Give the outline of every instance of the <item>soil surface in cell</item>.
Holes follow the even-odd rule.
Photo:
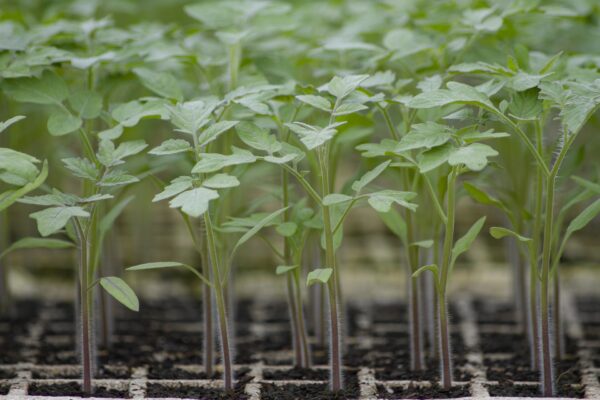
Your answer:
[[[128,398],[128,391],[124,390],[124,391],[99,387],[95,388],[93,395],[87,395],[82,392],[81,384],[76,382],[70,383],[54,383],[50,384],[40,383],[34,383],[30,384],[28,393],[29,395],[42,396],[70,396],[89,397],[114,398]]]
[[[454,386],[449,390],[445,390],[436,383],[432,383],[432,385],[424,387],[421,386],[411,385],[405,388],[397,387],[390,388],[383,385],[377,385],[378,396],[383,399],[442,399],[449,398],[466,397],[470,395],[468,386]]]
[[[283,384],[279,385],[266,383],[262,384],[261,397],[264,400],[293,400],[300,399],[323,400],[334,400],[357,399],[360,395],[360,391],[356,375],[346,376],[344,382],[345,386],[344,390],[337,392],[330,392],[328,384],[305,384],[299,385]]]

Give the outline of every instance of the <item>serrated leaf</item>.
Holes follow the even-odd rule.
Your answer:
[[[408,105],[409,107],[418,109],[423,108],[425,109],[430,108],[439,107],[451,104],[468,104],[475,105],[492,110],[496,110],[494,106],[485,94],[471,86],[457,82],[449,82],[446,89],[440,89],[428,92],[422,93],[409,100]]]
[[[202,186],[214,189],[218,189],[235,187],[240,185],[239,180],[234,176],[229,175],[224,173],[220,173],[212,176],[202,182]]]
[[[285,124],[290,130],[299,135],[302,143],[310,150],[314,149],[322,145],[332,139],[337,132],[335,128],[339,124],[334,124],[324,128],[314,126],[299,122],[294,122]]]
[[[52,72],[45,71],[40,78],[23,78],[6,80],[4,89],[6,94],[15,100],[21,102],[26,102],[40,104],[61,104],[69,95],[68,87],[62,79]]]
[[[331,104],[329,100],[321,96],[311,95],[300,95],[295,97],[302,102],[310,105],[313,107],[320,109],[327,112],[331,112]]]
[[[336,76],[327,84],[327,91],[334,96],[338,98],[338,101],[346,97],[347,96],[359,87],[361,83],[369,77],[368,75],[349,75],[344,77],[340,77]]]
[[[94,163],[87,159],[83,158],[67,158],[61,160],[65,165],[65,167],[71,171],[75,176],[93,181],[97,179],[99,172],[96,167]]]
[[[68,207],[64,206],[58,206],[45,209],[31,214],[30,216],[37,221],[37,228],[41,235],[45,237],[57,232],[65,227],[65,226],[72,217],[89,217],[90,214],[82,208],[73,206]]]
[[[68,99],[70,104],[74,111],[78,114],[79,118],[90,119],[98,117],[102,110],[102,96],[96,92],[85,90],[78,90],[70,95]]]
[[[425,173],[430,171],[444,164],[448,161],[450,155],[455,151],[455,147],[452,144],[448,143],[447,144],[433,148],[420,154],[418,158],[418,163],[419,169],[421,173]]]
[[[162,143],[158,146],[148,152],[149,154],[156,155],[168,155],[180,153],[182,152],[193,151],[192,147],[188,141],[181,139],[168,139]]]
[[[50,116],[47,123],[47,127],[50,134],[54,136],[60,136],[65,135],[74,131],[80,128],[82,124],[82,120],[78,117],[71,114],[61,109],[53,111]]]
[[[110,277],[104,277],[100,279],[100,285],[114,298],[122,304],[128,308],[134,311],[139,311],[139,301],[133,290],[129,286],[128,284],[119,277],[112,276]]]
[[[171,99],[178,100],[182,100],[183,96],[181,88],[177,79],[169,73],[163,72],[157,72],[144,68],[135,68],[134,71],[144,86],[153,92],[161,96]]]
[[[233,255],[241,245],[242,245],[255,235],[263,228],[272,222],[288,208],[286,207],[275,211],[269,214],[265,217],[260,220],[249,230],[239,239],[232,250]]]
[[[377,211],[381,213],[387,213],[391,208],[394,203],[406,208],[412,211],[416,211],[417,205],[409,202],[412,199],[417,195],[412,192],[408,192],[392,190],[383,190],[368,194],[368,203]]]
[[[339,116],[351,114],[367,109],[368,109],[368,107],[362,104],[356,103],[346,103],[340,105],[334,110],[333,115],[335,116]]]
[[[0,194],[0,211],[2,211],[10,206],[28,193],[40,186],[46,179],[48,175],[48,162],[44,161],[42,169],[39,173],[34,180],[26,184],[22,187],[16,190],[11,190],[4,192]]]
[[[401,152],[415,149],[424,148],[428,149],[442,145],[448,142],[455,130],[447,126],[428,121],[428,122],[413,125],[411,130],[405,135],[401,139],[395,151],[396,152]]]
[[[126,174],[119,171],[111,171],[102,178],[102,180],[97,183],[98,186],[103,187],[107,187],[120,186],[129,184],[139,182],[138,178],[132,175]]]
[[[472,198],[476,201],[482,204],[489,205],[497,207],[501,209],[505,209],[504,205],[501,201],[490,195],[481,189],[469,182],[464,182],[463,184],[467,192],[470,196]]]
[[[282,146],[280,142],[279,143],[274,135],[269,134],[268,130],[249,122],[241,122],[235,127],[239,138],[247,145],[254,149],[264,151],[271,154],[281,150]]]
[[[220,121],[210,126],[199,135],[198,142],[199,146],[204,146],[218,138],[221,134],[234,127],[240,121]]]
[[[498,152],[489,146],[479,143],[474,143],[467,146],[457,149],[450,154],[448,158],[448,163],[453,166],[463,164],[472,171],[481,171],[488,163],[488,157],[492,157],[498,155]]]
[[[218,192],[214,190],[201,187],[185,191],[179,194],[169,202],[170,208],[181,208],[182,211],[192,217],[198,217],[205,213],[208,209],[209,203],[210,201],[218,198],[219,196]]]
[[[216,153],[203,153],[199,162],[193,167],[192,172],[193,174],[202,173],[209,173],[214,172],[229,166],[236,165],[247,164],[255,162],[257,158],[253,154],[246,150],[240,149],[233,147],[233,154],[227,155]]]

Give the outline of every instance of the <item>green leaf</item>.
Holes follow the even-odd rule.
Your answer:
[[[156,155],[168,155],[190,151],[194,151],[188,141],[181,139],[168,139],[158,146],[148,152],[149,154]]]
[[[3,122],[0,122],[0,133],[7,129],[9,127],[13,124],[17,122],[26,118],[27,117],[23,116],[19,115],[20,116],[15,116]]]
[[[162,192],[154,196],[152,201],[155,202],[163,200],[174,196],[193,187],[193,179],[188,176],[183,176],[173,179],[170,184],[166,186]]]
[[[29,215],[37,221],[37,228],[41,235],[45,237],[57,232],[65,227],[68,221],[73,217],[83,217],[87,218],[91,215],[81,207],[71,206],[68,207],[64,206],[58,206],[45,209]]]
[[[362,104],[356,103],[346,103],[340,105],[336,107],[333,113],[334,116],[339,116],[351,114],[367,109],[368,109],[368,107]]]
[[[249,151],[233,147],[233,153],[229,155],[226,155],[218,153],[207,153],[201,154],[201,159],[193,168],[191,172],[195,174],[200,173],[209,173],[217,171],[226,167],[234,165],[247,164],[255,162],[257,158]]]
[[[424,248],[431,248],[434,243],[434,241],[432,240],[421,240],[423,241],[419,241],[411,243],[410,246],[414,246]]]
[[[498,112],[486,95],[471,86],[457,82],[449,82],[446,89],[440,89],[422,93],[412,98],[408,103],[409,108],[424,109],[444,106],[451,104],[466,104],[475,105],[490,110],[494,110]]]
[[[2,211],[24,196],[38,187],[45,181],[48,175],[48,164],[45,160],[41,171],[33,181],[16,190],[12,190],[4,192],[0,195],[0,211]]]
[[[334,193],[328,195],[324,197],[322,203],[326,206],[330,206],[332,205],[344,203],[352,200],[353,198],[354,197],[350,196],[344,194]]]
[[[300,266],[296,265],[287,266],[283,265],[279,265],[281,266],[277,266],[276,271],[276,275],[283,275],[298,268]]]
[[[597,216],[600,212],[600,198],[593,203],[584,209],[576,218],[572,220],[568,226],[566,231],[566,235],[569,236],[575,232],[582,229]]]
[[[77,177],[94,181],[98,178],[99,172],[96,167],[94,163],[87,159],[83,158],[67,158],[62,160],[66,168],[70,170]]]
[[[531,242],[532,240],[531,238],[525,237],[509,229],[502,227],[491,227],[489,232],[492,237],[496,239],[500,239],[509,236],[513,237],[522,242]]]
[[[235,187],[240,185],[239,180],[234,176],[229,175],[224,173],[220,173],[210,177],[203,182],[202,181],[202,186],[214,189],[218,189]]]
[[[70,95],[68,99],[69,103],[73,109],[78,114],[79,118],[90,119],[97,118],[100,114],[102,110],[102,97],[99,93],[86,90],[78,90]]]
[[[60,136],[65,135],[74,131],[80,128],[82,124],[82,120],[78,117],[71,114],[61,109],[58,109],[51,114],[49,120],[48,118],[47,126],[49,133],[54,136]]]
[[[282,236],[286,237],[290,237],[294,235],[297,232],[298,226],[296,223],[289,221],[290,222],[285,222],[280,224],[276,227],[276,231]]]
[[[98,186],[103,187],[110,187],[126,185],[133,183],[139,182],[139,179],[136,177],[116,170],[110,172],[103,177],[102,180],[97,183]]]
[[[492,157],[498,155],[498,152],[489,146],[481,143],[474,143],[463,147],[462,147],[454,151],[449,155],[448,162],[450,165],[455,166],[460,164],[464,164],[468,168],[473,171],[481,171],[488,163],[488,157]]]
[[[278,142],[275,136],[270,134],[268,130],[249,122],[241,122],[236,126],[236,130],[239,137],[244,143],[252,148],[266,152],[270,154],[281,150],[282,144]]]
[[[338,98],[338,101],[346,97],[360,86],[361,83],[369,77],[368,75],[349,75],[344,77],[340,77],[336,76],[327,84],[327,91],[334,96]]]
[[[242,245],[259,232],[261,229],[269,224],[285,211],[288,208],[286,207],[273,212],[268,215],[259,221],[238,240],[233,249],[231,253],[233,255],[241,245]]]
[[[403,136],[394,152],[401,152],[414,149],[423,148],[429,149],[435,147],[440,146],[448,142],[451,138],[455,130],[447,126],[428,121],[428,122],[413,125],[411,130],[404,136]]]
[[[327,112],[331,112],[331,105],[330,101],[323,97],[314,95],[300,95],[295,97],[302,102],[310,105],[313,107],[320,109]]]
[[[455,151],[455,147],[452,144],[448,143],[445,145],[433,148],[420,154],[418,160],[419,169],[421,173],[425,173],[431,171],[447,162],[451,154]]]
[[[384,213],[390,211],[392,204],[395,203],[412,211],[416,211],[417,205],[408,201],[412,199],[416,196],[417,193],[392,190],[384,190],[368,194],[368,202],[377,212]]]
[[[198,217],[208,210],[209,202],[219,197],[218,191],[201,187],[185,191],[178,195],[169,202],[170,208],[180,208],[183,212],[192,217]]]
[[[470,196],[472,198],[476,201],[482,204],[494,206],[504,210],[505,208],[504,204],[499,200],[493,197],[481,189],[469,182],[464,182],[463,184],[467,192]]]
[[[585,179],[580,177],[574,176],[571,178],[577,183],[582,186],[586,189],[596,194],[600,194],[600,184]]]
[[[199,135],[198,144],[200,146],[204,146],[218,138],[220,135],[233,127],[240,122],[238,121],[220,121],[210,126]]]
[[[114,298],[122,304],[131,310],[135,311],[139,311],[139,300],[134,292],[125,281],[118,277],[111,276],[109,277],[104,277],[100,279],[100,285]]]
[[[439,292],[439,267],[435,264],[430,264],[428,265],[422,266],[412,273],[412,277],[415,278],[420,276],[423,272],[428,271],[432,272],[434,276],[434,282]]]
[[[464,236],[457,240],[452,250],[452,259],[451,264],[453,265],[456,260],[459,256],[470,248],[473,242],[481,230],[485,222],[486,217],[484,216],[474,223]]]
[[[5,93],[16,101],[40,104],[61,104],[69,95],[68,87],[62,79],[52,72],[45,71],[40,78],[22,78],[7,80],[5,83]]]
[[[183,99],[182,91],[178,81],[175,77],[168,73],[162,72],[157,72],[144,68],[135,68],[134,71],[144,86],[153,92],[159,95],[170,99],[179,100],[179,101]]]
[[[190,271],[210,287],[214,285],[196,269],[189,265],[177,262],[166,261],[168,262],[154,262],[141,264],[133,266],[126,268],[126,271],[138,271],[158,269],[169,268],[175,268],[182,267]]]
[[[66,248],[75,247],[75,246],[72,242],[58,239],[37,238],[31,237],[26,237],[15,242],[9,247],[0,254],[0,259],[1,259],[11,252],[22,249],[44,248],[49,249],[62,249]]]
[[[406,223],[398,210],[391,208],[388,212],[382,213],[378,213],[380,217],[388,228],[399,238],[401,239],[403,243],[406,243],[406,238],[407,230]]]
[[[310,286],[316,283],[320,283],[325,284],[329,281],[330,277],[332,276],[333,270],[332,268],[318,268],[318,269],[311,270],[307,276],[307,286]]]
[[[302,143],[310,150],[314,149],[322,145],[332,139],[337,132],[336,127],[340,125],[340,123],[336,123],[323,128],[306,124],[301,122],[285,123],[290,130],[299,135]]]
[[[360,191],[384,172],[391,162],[391,160],[388,160],[378,165],[378,166],[364,174],[363,176],[352,184],[352,188],[356,193],[360,192]]]

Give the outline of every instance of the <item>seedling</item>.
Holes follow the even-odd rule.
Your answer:
[[[91,120],[99,116],[103,108],[100,94],[83,90],[70,90],[61,78],[50,72],[46,72],[39,78],[22,78],[10,81],[5,89],[17,101],[51,105],[54,110],[48,121],[48,131],[56,137],[78,131],[86,157],[71,157],[62,160],[66,168],[78,179],[82,179],[84,183],[83,196],[64,193],[54,188],[47,194],[19,199],[23,203],[48,207],[31,215],[36,221],[39,232],[44,237],[60,232],[67,228],[67,232],[77,244],[79,255],[78,283],[80,292],[81,350],[83,377],[83,392],[92,393],[92,377],[94,370],[95,343],[93,339],[94,310],[93,305],[93,289],[98,283],[112,296],[127,307],[135,311],[139,309],[138,298],[122,279],[113,276],[97,278],[101,241],[119,213],[109,211],[103,216],[103,209],[98,205],[114,197],[109,191],[137,182],[137,178],[118,167],[125,159],[142,151],[147,145],[142,141],[128,141],[116,146],[112,140],[102,136],[95,153],[89,137],[92,133],[83,126],[83,119]],[[113,210],[120,210],[118,204]]]
[[[317,161],[315,172],[319,179],[320,188],[316,189],[304,176],[297,165],[279,164],[287,171],[295,177],[313,201],[320,206],[323,225],[321,244],[325,251],[325,265],[310,272],[307,277],[307,285],[319,283],[327,286],[329,303],[331,390],[337,392],[343,388],[341,368],[342,353],[339,314],[339,274],[335,252],[341,243],[343,222],[354,205],[365,198],[373,208],[382,212],[389,211],[393,203],[413,209],[417,206],[409,202],[415,193],[387,190],[364,194],[360,192],[388,167],[385,163],[370,171],[352,185],[353,194],[333,193],[332,180],[329,158],[332,151],[331,141],[345,122],[337,122],[338,117],[355,113],[368,107],[364,105],[371,99],[367,96],[361,96],[355,91],[368,76],[348,76],[341,78],[336,76],[322,89],[335,99],[333,105],[328,98],[318,95],[298,95],[296,99],[318,110],[324,111],[328,117],[327,125],[323,127],[295,121],[285,125],[298,136],[300,141]]]

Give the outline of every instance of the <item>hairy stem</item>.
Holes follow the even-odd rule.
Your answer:
[[[91,343],[91,335],[90,312],[89,308],[90,304],[89,293],[90,295],[88,276],[88,254],[89,246],[87,237],[79,222],[76,220],[75,225],[79,241],[79,253],[80,257],[79,264],[80,307],[81,331],[81,356],[83,379],[82,391],[87,394],[92,394],[92,374],[93,368],[92,364]]]
[[[210,216],[207,210],[204,215],[208,244],[214,284],[219,327],[222,351],[222,358],[224,373],[224,386],[227,391],[233,389],[234,382],[231,351],[229,338],[228,327],[227,308],[223,288],[221,282],[219,261],[214,232]]]
[[[203,342],[204,358],[203,360],[205,372],[208,377],[212,376],[213,372],[214,358],[214,336],[212,307],[212,295],[211,288],[207,283],[203,282],[202,285],[203,309],[203,331],[204,329]],[[203,229],[203,234],[200,239],[200,248],[201,264],[203,276],[210,280],[210,276],[211,276],[208,253],[208,241],[205,233]]]
[[[456,190],[457,167],[453,167],[448,179],[447,200],[447,218],[444,241],[441,271],[441,280],[440,289],[438,295],[438,311],[440,342],[442,381],[443,388],[447,390],[451,388],[452,384],[452,369],[448,320],[446,290],[449,272],[451,265],[452,250],[454,238]]]

